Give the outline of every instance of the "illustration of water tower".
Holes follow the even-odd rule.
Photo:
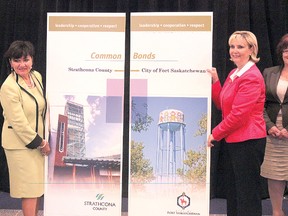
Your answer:
[[[156,172],[157,180],[161,181],[176,182],[177,180],[177,169],[184,169],[184,163],[186,150],[185,147],[185,130],[184,115],[181,111],[173,109],[167,109],[160,112],[158,126],[158,134],[156,158]]]

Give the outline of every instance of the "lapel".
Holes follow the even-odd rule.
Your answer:
[[[15,76],[18,76],[18,85],[19,85],[27,91],[31,92],[29,90],[29,89],[26,84],[24,80],[21,76],[17,75]]]
[[[277,88],[278,82],[280,78],[281,72],[280,67],[277,67],[275,70],[271,71],[270,83],[269,83],[271,87],[271,91],[273,95],[274,99],[275,97],[280,104],[280,101],[277,94]],[[288,101],[288,89],[286,89],[286,91],[283,103],[287,103]]]
[[[32,71],[31,76],[33,81],[36,87],[41,94],[43,97],[44,95],[43,87],[34,73]],[[29,91],[30,93],[30,88]]]
[[[273,71],[269,74],[271,74],[270,81],[271,91],[273,95],[273,97],[277,99],[277,101],[279,101],[280,103],[280,101],[277,94],[277,87],[280,76],[280,70],[277,68],[278,69]]]
[[[18,82],[16,77],[16,81],[23,91],[25,92],[35,99],[35,97],[34,97],[32,92],[30,88],[28,87],[23,78],[15,73],[15,76],[19,77],[18,78]],[[35,73],[31,72],[31,76],[35,85],[35,89],[36,87],[37,89],[44,98],[44,92],[43,87],[39,81]]]
[[[288,101],[288,89],[287,87],[286,91],[283,103],[287,103]]]

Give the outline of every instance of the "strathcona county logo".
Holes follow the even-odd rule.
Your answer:
[[[181,196],[177,197],[177,205],[183,209],[183,210],[189,206],[190,206],[190,197],[188,197],[185,193],[184,191]]]
[[[109,201],[102,200],[104,199],[104,194],[98,194],[94,197],[96,198],[96,202],[95,200],[91,201],[84,201],[84,206],[90,207],[95,211],[107,211],[111,209],[112,208],[116,208],[116,203]]]
[[[102,194],[97,194],[96,197],[97,200],[102,200],[104,197],[104,195]]]

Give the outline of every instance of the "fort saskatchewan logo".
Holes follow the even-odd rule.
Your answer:
[[[190,206],[190,197],[188,197],[185,193],[184,191],[182,194],[183,195],[178,196],[177,199],[177,205],[183,209],[183,210],[189,206]]]

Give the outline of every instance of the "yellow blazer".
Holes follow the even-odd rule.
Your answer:
[[[2,144],[3,148],[10,149],[24,149],[31,148],[29,149],[37,148],[41,143],[44,137],[45,125],[45,116],[47,107],[47,103],[45,98],[43,85],[42,82],[42,77],[40,73],[36,71],[31,71],[31,76],[37,88],[42,95],[45,101],[45,107],[43,112],[39,113],[38,103],[36,99],[21,77],[15,73],[11,73],[6,79],[2,85],[0,91],[0,101],[3,108],[3,112],[4,120],[2,131]]]

